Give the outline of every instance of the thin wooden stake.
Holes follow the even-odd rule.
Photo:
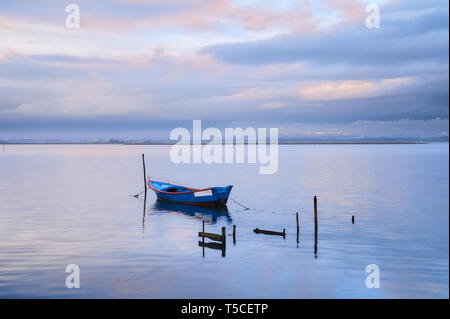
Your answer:
[[[314,196],[314,220],[315,226],[317,229],[318,225],[317,210],[317,198],[318,197]]]
[[[144,175],[144,180],[145,192],[147,192],[147,187],[146,174],[145,161],[144,154],[142,154],[143,167]]]
[[[352,217],[352,224],[354,224],[354,221],[355,217],[353,215]]]
[[[299,216],[297,211],[296,215],[297,231],[297,243],[299,243]]]
[[[233,243],[235,246],[236,242],[236,225],[233,225]]]
[[[222,227],[222,242],[225,247],[226,244],[226,228],[224,227]]]
[[[315,235],[314,248],[314,252],[315,258],[317,258],[317,254],[318,236],[318,226],[317,209],[317,198],[318,197],[314,196],[314,213],[315,231]]]
[[[204,247],[205,242],[205,238],[203,236],[202,239],[202,254],[204,259],[205,255],[205,245]],[[202,226],[202,231],[205,232],[205,222],[203,219],[202,223],[203,227]]]

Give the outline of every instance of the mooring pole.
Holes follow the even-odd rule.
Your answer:
[[[145,160],[144,154],[142,154],[143,167],[144,175],[144,180],[145,192],[147,192],[147,184],[146,175]]]
[[[222,227],[222,242],[224,246],[226,243],[226,228],[224,227]]]
[[[353,215],[352,217],[352,224],[354,224],[354,219],[355,219]]]
[[[226,245],[226,228],[224,227],[222,227],[222,239],[223,237],[222,246],[222,257],[225,257]]]
[[[233,225],[233,243],[235,246],[236,242],[236,225]]]
[[[299,243],[299,216],[297,211],[296,215],[297,231],[297,243]]]
[[[205,244],[204,246],[205,241],[204,237],[202,237],[202,241],[203,245],[202,251],[203,259],[205,256]],[[202,230],[204,234],[205,231],[205,222],[203,219],[202,224]]]
[[[318,197],[314,196],[314,218],[315,228],[319,227],[318,226],[317,210],[317,198]]]
[[[318,227],[317,210],[317,198],[318,197],[314,196],[314,214],[315,232],[314,250],[315,257],[317,258],[317,251],[318,233]]]

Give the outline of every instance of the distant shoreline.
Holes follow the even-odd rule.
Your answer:
[[[150,143],[110,143],[76,142],[72,143],[68,142],[50,142],[46,143],[42,142],[29,142],[31,143],[23,142],[14,142],[8,143],[1,143],[0,144],[5,145],[199,145],[198,143],[190,144],[181,144],[160,142]],[[418,144],[443,143],[450,143],[447,141],[440,142],[279,142],[278,145],[395,145]],[[257,143],[227,143],[223,144],[219,143],[203,143],[200,145],[257,145]]]

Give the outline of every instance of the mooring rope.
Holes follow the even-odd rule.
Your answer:
[[[243,205],[237,201],[230,197],[230,199],[234,202],[247,210],[249,210],[251,209]]]
[[[137,198],[139,198],[137,197],[146,191],[147,190],[144,190],[139,193],[134,195],[129,195]]]

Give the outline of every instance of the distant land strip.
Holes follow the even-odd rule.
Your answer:
[[[192,145],[255,145],[259,144],[259,140],[246,140],[237,142],[236,140],[191,140],[183,141],[163,139],[153,139],[149,138],[133,139],[107,138],[75,138],[71,139],[45,138],[24,138],[20,139],[16,138],[4,139],[0,139],[0,144],[13,144],[24,145],[39,144],[43,145],[50,144],[73,145],[77,144],[82,145],[100,145],[104,144],[111,145]],[[285,138],[278,138],[278,145],[343,145],[358,144],[362,145],[381,144],[426,144],[436,142],[449,142],[448,136],[442,136],[440,137],[379,137],[375,138],[365,137],[350,139],[329,139],[325,138],[321,139]],[[266,144],[270,143],[270,139],[266,139]]]
[[[9,145],[177,145],[199,145],[199,143],[182,143],[158,142],[126,142],[122,143],[110,142],[0,142],[0,144]],[[279,142],[276,144],[283,145],[353,145],[369,145],[410,144],[428,144],[433,142]],[[260,143],[206,143],[201,143],[201,145],[256,145]],[[444,141],[438,141],[441,142],[446,142]]]

